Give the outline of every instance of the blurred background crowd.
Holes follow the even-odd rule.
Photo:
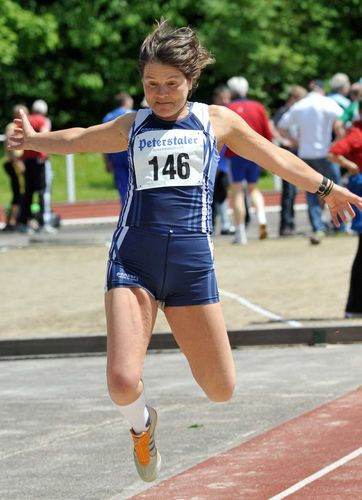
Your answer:
[[[351,151],[339,147],[341,138],[353,136],[360,123],[359,107],[362,95],[362,79],[352,82],[347,74],[338,72],[327,81],[312,79],[305,88],[297,83],[289,86],[285,102],[270,113],[265,103],[250,97],[249,81],[243,76],[233,76],[213,89],[209,100],[210,104],[227,106],[242,117],[255,130],[267,139],[299,156],[313,167],[339,184],[348,184],[350,177],[359,174],[360,163],[358,157],[349,158]],[[4,131],[5,147],[4,169],[8,182],[3,188],[8,190],[9,204],[6,211],[6,223],[2,230],[24,232],[41,231],[54,232],[59,226],[59,220],[52,210],[51,197],[54,176],[50,159],[46,154],[33,151],[9,151],[6,147],[6,139],[13,131],[15,126],[12,120],[19,116],[20,108],[26,112],[35,131],[51,130],[52,124],[48,116],[48,106],[44,99],[36,99],[29,109],[24,103],[15,104],[12,115]],[[247,244],[247,227],[250,221],[250,210],[252,206],[259,226],[259,236],[261,240],[268,237],[268,226],[263,194],[259,186],[261,168],[249,160],[239,157],[225,147],[220,152],[219,168],[216,176],[213,209],[214,221],[222,235],[233,235],[233,244]],[[317,196],[307,193],[308,212],[311,225],[311,243],[318,244],[327,233],[350,231],[350,227],[343,224],[338,228],[325,218],[322,204]],[[297,191],[294,186],[283,180],[280,187],[280,218],[279,235],[285,237],[297,234],[294,207]],[[118,192],[121,203],[126,194],[128,175],[128,161],[126,152],[103,155],[104,171],[113,175],[114,189]],[[107,122],[136,109],[133,97],[129,91],[123,90],[115,94],[113,107],[99,121]],[[148,106],[144,98],[139,106]]]

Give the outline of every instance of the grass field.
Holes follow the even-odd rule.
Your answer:
[[[98,154],[77,154],[75,158],[76,201],[105,200],[114,200],[118,199],[118,194],[114,187],[112,175],[105,171],[102,155]],[[53,203],[67,201],[67,192],[66,169],[65,156],[61,155],[51,155],[52,168],[54,173],[52,199]],[[9,180],[2,167],[0,170],[0,205],[7,206],[10,200]],[[269,172],[264,171],[259,184],[262,191],[274,191],[273,177]],[[3,150],[0,150],[1,160],[1,164],[3,164]]]

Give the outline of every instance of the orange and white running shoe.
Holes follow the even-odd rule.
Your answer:
[[[157,423],[157,412],[151,407],[147,406],[150,419],[150,423],[147,430],[139,434],[134,433],[133,429],[130,430],[134,445],[134,460],[139,475],[144,482],[151,482],[157,479],[158,473],[161,467],[161,456],[156,448],[155,439],[155,430]]]

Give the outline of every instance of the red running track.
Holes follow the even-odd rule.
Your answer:
[[[64,220],[71,219],[78,219],[98,217],[118,217],[120,209],[120,204],[118,200],[111,200],[109,201],[89,201],[70,203],[56,203],[52,204],[52,210]],[[280,205],[280,193],[276,192],[263,192],[266,206],[276,206]],[[305,204],[306,200],[305,193],[298,191],[295,204]],[[0,206],[0,221],[5,221],[5,215],[4,208]]]
[[[133,497],[133,500],[147,499],[188,500],[262,500],[288,498],[310,500],[351,499],[362,500],[362,387],[356,390],[278,426],[232,449],[205,461]],[[294,486],[294,491],[287,491]]]

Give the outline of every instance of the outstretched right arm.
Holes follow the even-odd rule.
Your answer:
[[[72,128],[51,132],[35,132],[28,119],[25,113],[21,111],[21,118],[15,120],[16,126],[14,132],[8,139],[8,148],[11,150],[28,150],[39,151],[47,153],[62,154],[89,152],[109,153],[114,152],[118,152],[127,149],[128,139],[128,134],[135,118],[135,113],[128,113],[110,122],[85,128]]]

